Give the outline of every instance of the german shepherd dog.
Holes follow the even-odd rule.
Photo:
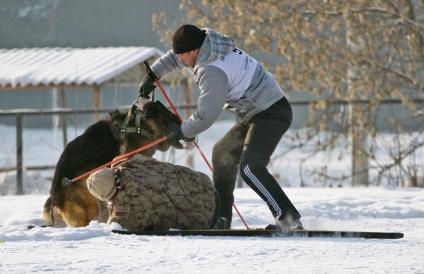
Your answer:
[[[150,102],[144,104],[141,110],[134,107],[126,112],[117,110],[110,113],[108,119],[97,122],[86,129],[84,133],[76,138],[67,145],[61,155],[56,166],[49,196],[44,205],[43,219],[47,225],[59,227],[65,225],[73,227],[87,226],[91,220],[107,221],[108,211],[105,203],[98,200],[89,193],[84,180],[67,184],[64,178],[71,179],[113,160],[118,154],[129,152],[158,139],[165,135],[165,130],[169,122],[180,123],[179,119],[158,101]],[[166,141],[141,152],[144,156],[152,156],[157,149],[165,151],[171,146],[181,148],[180,144],[173,141]]]

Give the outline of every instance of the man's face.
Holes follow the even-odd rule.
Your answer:
[[[196,64],[197,58],[199,51],[199,49],[196,49],[189,52],[178,54],[179,60],[184,64],[189,67],[194,68],[195,64]]]

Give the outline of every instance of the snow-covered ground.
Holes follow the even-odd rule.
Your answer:
[[[404,239],[390,240],[342,239],[320,238],[248,238],[226,237],[172,237],[116,235],[109,232],[114,226],[93,222],[85,228],[35,228],[28,231],[25,227],[28,223],[40,223],[41,207],[47,195],[5,196],[0,198],[0,273],[19,273],[40,272],[63,273],[260,273],[424,273],[424,261],[422,257],[424,246],[424,189],[348,188],[285,188],[288,195],[298,207],[303,216],[303,220],[307,228],[341,229],[359,229],[377,231],[403,231],[405,235]],[[273,221],[264,203],[249,189],[236,189],[236,204],[251,227],[263,226]],[[234,226],[242,228],[239,218],[235,218]]]
[[[14,171],[0,174],[0,194],[10,194],[0,197],[0,273],[19,273],[40,272],[63,273],[278,273],[424,273],[424,262],[422,255],[424,248],[424,189],[380,188],[313,188],[283,187],[303,216],[305,228],[384,231],[396,231],[405,233],[405,238],[394,240],[339,239],[335,238],[248,238],[226,237],[168,237],[115,235],[110,232],[115,226],[93,222],[86,228],[42,228],[26,229],[27,224],[40,224],[42,207],[48,192],[52,171],[27,171],[24,175],[24,188],[27,195],[15,196],[16,175]],[[24,129],[24,162],[25,166],[55,164],[62,150],[60,132]],[[250,188],[237,189],[235,203],[251,227],[262,227],[273,222],[268,209]],[[304,156],[294,152],[273,162],[271,172],[278,176],[283,186],[298,186],[299,180],[298,160]],[[14,143],[15,131],[13,127],[0,126],[0,166],[13,166],[15,161]],[[232,124],[223,122],[218,124],[200,136],[200,145],[209,159],[213,145]],[[175,155],[167,153],[154,155],[159,159],[184,164],[187,155],[185,151],[176,151]],[[348,168],[350,157],[328,163],[337,173]],[[198,154],[194,151],[194,169],[210,173]],[[311,159],[307,168],[313,168],[324,159]],[[304,178],[308,185],[325,185],[310,178]],[[239,219],[234,217],[233,227],[244,228]],[[287,147],[287,138],[282,143],[277,153]]]

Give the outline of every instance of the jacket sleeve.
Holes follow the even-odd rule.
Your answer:
[[[156,75],[160,78],[166,74],[174,70],[183,68],[184,66],[179,60],[178,55],[174,54],[172,50],[170,50],[165,54],[163,55],[159,58],[152,64],[151,68]]]
[[[214,66],[206,65],[205,67],[199,68],[195,77],[198,83],[200,91],[200,94],[196,111],[182,124],[182,132],[185,137],[192,138],[209,128],[218,118],[225,104],[229,89],[228,78],[224,71]]]

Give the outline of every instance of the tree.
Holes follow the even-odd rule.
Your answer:
[[[187,17],[181,21],[169,20],[166,14],[158,14],[153,17],[154,24],[161,32],[165,41],[170,41],[170,36],[175,27],[183,22],[188,22],[201,26],[207,26],[232,36],[240,47],[246,48],[249,52],[264,63],[270,71],[274,73],[285,90],[310,92],[315,96],[316,102],[310,104],[309,133],[307,142],[324,131],[328,133],[318,141],[317,150],[332,149],[339,139],[350,137],[351,141],[345,144],[353,147],[353,165],[360,164],[352,172],[353,180],[359,173],[366,174],[358,179],[364,181],[368,176],[368,164],[364,165],[368,158],[373,157],[374,141],[377,135],[376,116],[381,105],[388,100],[398,100],[413,113],[420,110],[414,99],[424,97],[424,0],[352,0],[348,1],[336,0],[302,0],[292,1],[270,0],[261,1],[243,0],[226,1],[222,0],[181,0],[180,8],[187,11]],[[381,166],[376,168],[382,170],[386,168]],[[304,142],[299,142],[300,147]]]

